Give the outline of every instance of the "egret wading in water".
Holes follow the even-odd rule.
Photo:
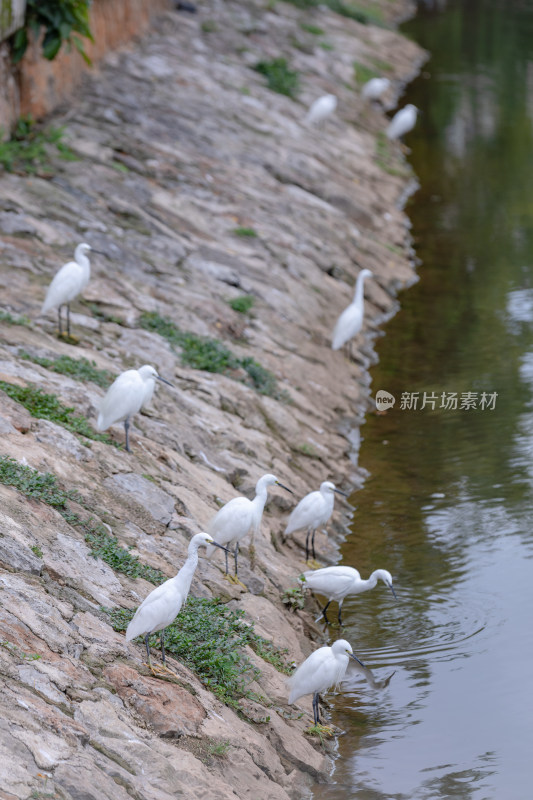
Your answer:
[[[365,83],[362,90],[362,95],[366,100],[375,101],[380,100],[382,96],[391,86],[391,81],[387,78],[374,77]]]
[[[358,334],[362,327],[363,322],[364,304],[364,282],[366,278],[372,276],[372,272],[367,269],[363,269],[359,274],[356,282],[353,301],[342,313],[338,319],[333,333],[332,346],[332,350],[337,350]]]
[[[328,624],[327,609],[332,601],[338,601],[338,621],[342,626],[341,612],[343,602],[346,596],[359,594],[374,588],[380,579],[392,592],[395,599],[397,598],[393,585],[392,576],[386,569],[376,569],[366,581],[362,579],[357,569],[340,565],[305,572],[300,579],[303,588],[307,588],[326,597],[328,601],[316,621],[318,622],[322,616]]]
[[[59,335],[63,336],[61,316],[61,307],[66,304],[67,310],[66,316],[67,336],[70,337],[70,303],[88,284],[90,277],[90,262],[87,254],[91,251],[103,255],[100,251],[94,250],[88,243],[81,243],[75,248],[74,260],[66,263],[61,267],[52,280],[48,288],[45,300],[41,309],[41,314],[45,314],[50,310],[58,308],[58,321]]]
[[[315,534],[317,529],[326,525],[333,512],[335,492],[347,498],[346,493],[336,488],[334,483],[325,480],[318,491],[311,492],[302,498],[290,515],[284,534],[284,538],[298,530],[307,529],[306,542],[306,562],[309,558],[309,540],[312,533],[311,544],[312,556],[315,560]]]
[[[234,548],[234,557],[235,579],[238,579],[238,562],[239,542],[252,530],[252,537],[259,532],[263,512],[267,497],[268,487],[274,485],[279,486],[292,494],[292,490],[285,486],[272,474],[266,474],[258,480],[255,490],[256,494],[253,500],[243,497],[238,497],[231,500],[222,507],[209,522],[207,530],[217,544]],[[228,551],[226,551],[225,572],[228,577]],[[208,547],[207,556],[209,559],[214,551],[212,547]]]
[[[417,120],[418,109],[413,104],[408,104],[403,108],[401,109],[395,114],[386,130],[386,136],[392,140],[400,138],[413,129]]]
[[[304,695],[313,694],[314,725],[319,725],[320,721],[318,704],[320,694],[339,684],[346,672],[350,658],[357,662],[363,667],[365,666],[353,653],[352,647],[347,640],[339,639],[331,647],[325,646],[316,650],[299,666],[294,674],[289,678],[288,683],[290,690],[289,701],[291,705]]]
[[[130,369],[120,374],[109,388],[101,403],[97,424],[97,429],[102,432],[115,423],[124,421],[125,435],[125,447],[127,451],[131,452],[129,445],[129,430],[131,417],[150,402],[154,391],[156,379],[172,386],[170,382],[160,376],[152,365],[145,365],[137,369]]]
[[[191,540],[188,547],[188,555],[184,564],[175,577],[169,579],[152,591],[141,604],[129,624],[126,631],[126,641],[130,641],[140,635],[144,635],[144,639],[147,653],[149,666],[153,673],[158,674],[152,664],[149,645],[149,638],[151,634],[160,631],[160,637],[163,666],[164,670],[171,672],[166,666],[164,643],[164,631],[173,621],[186,601],[194,573],[198,563],[198,549],[202,546],[221,546],[214,543],[212,537],[203,532],[195,535]]]
[[[337,97],[332,94],[326,94],[313,102],[308,111],[304,120],[305,124],[312,124],[317,125],[321,123],[335,112],[337,105]]]

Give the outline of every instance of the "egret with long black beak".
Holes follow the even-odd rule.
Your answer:
[[[328,567],[307,571],[301,576],[300,581],[303,588],[308,588],[317,593],[326,597],[328,601],[317,620],[323,616],[326,622],[330,622],[327,616],[327,609],[332,601],[337,601],[339,605],[338,610],[338,621],[342,626],[341,612],[344,599],[349,595],[356,595],[372,589],[377,585],[378,580],[382,581],[391,591],[395,599],[397,599],[393,584],[391,573],[384,569],[376,569],[367,580],[362,579],[358,570],[352,567],[340,565]]]
[[[335,492],[347,498],[346,493],[336,488],[334,483],[325,480],[321,485],[319,490],[310,493],[303,497],[291,513],[284,534],[284,538],[298,530],[307,529],[306,542],[306,562],[309,558],[309,540],[312,533],[311,546],[313,559],[315,559],[315,534],[317,529],[326,525],[333,512]]]

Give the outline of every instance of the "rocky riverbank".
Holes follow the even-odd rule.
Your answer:
[[[369,267],[376,278],[367,282],[365,336],[357,344],[368,352],[368,334],[394,309],[396,292],[414,279],[408,256],[407,222],[400,205],[411,177],[398,145],[385,142],[385,114],[361,100],[359,80],[373,71],[388,74],[399,88],[419,66],[423,53],[393,31],[338,16],[327,9],[302,9],[283,3],[208,2],[195,14],[167,12],[137,46],[109,57],[97,75],[86,81],[75,102],[50,122],[64,128],[61,152],[49,145],[48,162],[33,175],[6,173],[0,177],[0,277],[3,299],[0,357],[1,500],[0,561],[1,667],[0,798],[56,797],[71,800],[165,800],[175,798],[308,798],[312,782],[328,780],[331,764],[327,750],[303,733],[310,719],[288,705],[283,664],[301,661],[323,636],[305,610],[289,611],[280,600],[303,568],[302,534],[283,544],[280,536],[294,499],[279,490],[271,491],[260,536],[243,548],[240,575],[248,590],[223,579],[222,558],[201,559],[190,593],[205,600],[206,626],[219,615],[227,621],[218,634],[222,643],[229,625],[254,624],[254,633],[242,637],[232,693],[210,692],[196,669],[171,658],[178,680],[151,677],[140,644],[128,644],[106,609],[134,609],[161,577],[173,575],[183,561],[190,536],[204,528],[219,506],[238,494],[250,495],[259,476],[271,471],[299,497],[329,478],[349,492],[357,478],[352,430],[369,405],[365,359],[354,363],[329,348],[333,322],[350,300],[358,270]],[[124,368],[153,363],[174,387],[159,386],[150,411],[134,418],[131,455],[112,445],[124,442],[120,425],[101,441],[94,438],[97,407],[108,383]],[[49,279],[82,240],[106,254],[92,257],[92,280],[70,315],[77,344],[57,340],[54,317],[38,318]],[[282,57],[300,82],[294,99],[270,90],[254,65]],[[302,123],[309,103],[329,91],[339,96],[338,112],[317,129]],[[338,504],[333,530],[342,537],[351,507]],[[323,560],[335,559],[335,542],[316,536]],[[372,4],[384,17],[391,3]],[[268,652],[264,639],[287,653]],[[208,605],[211,597],[221,597],[225,606]],[[216,690],[216,666],[209,681]]]

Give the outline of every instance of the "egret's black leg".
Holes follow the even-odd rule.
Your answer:
[[[326,613],[329,606],[331,602],[331,600],[330,599],[323,609],[322,614],[326,623],[329,623],[329,620]]]
[[[160,631],[160,641],[161,645],[162,659],[163,665],[166,665],[165,653],[164,644],[164,629]]]
[[[131,452],[129,445],[129,429],[130,425],[129,418],[128,416],[124,422],[125,434],[125,447],[126,451]]]
[[[70,339],[70,306],[67,302],[66,306],[67,310],[67,335]]]
[[[238,560],[239,546],[238,541],[235,546],[234,556],[235,570],[235,577],[238,577]]]
[[[151,667],[151,660],[149,644],[149,639],[150,633],[146,633],[144,640],[145,642],[148,659],[148,661]]]
[[[225,555],[225,574],[228,575],[229,568],[228,565],[228,551],[226,548]]]
[[[342,625],[341,613],[342,609],[342,601],[343,603],[342,599],[339,603],[338,612],[338,619],[339,625],[343,626]]]
[[[315,560],[316,562],[315,545],[315,541],[316,527],[313,531],[312,536],[312,552],[313,560]]]
[[[313,696],[313,704],[314,722],[315,726],[320,724],[319,709],[319,695],[316,691]]]
[[[309,559],[309,538],[311,530],[312,529],[308,528],[306,538],[306,563]]]
[[[58,306],[58,331],[60,336],[62,335],[62,331],[61,314],[61,306],[62,305]]]

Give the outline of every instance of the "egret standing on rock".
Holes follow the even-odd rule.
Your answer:
[[[333,114],[337,106],[337,97],[332,94],[326,94],[313,102],[308,111],[304,121],[308,124],[318,124],[324,121],[329,116]]]
[[[155,379],[160,380],[168,385],[173,386],[170,382],[160,376],[152,365],[145,365],[140,368],[127,370],[119,375],[108,390],[102,401],[97,422],[97,429],[102,432],[115,423],[124,421],[125,435],[125,447],[127,451],[131,452],[129,445],[129,430],[131,417],[150,402],[155,388]]]
[[[362,90],[362,96],[366,99],[373,101],[379,100],[382,96],[391,86],[391,81],[387,78],[374,77],[365,83]]]
[[[417,118],[418,110],[413,104],[407,104],[404,108],[400,109],[394,116],[386,130],[386,136],[390,139],[399,139],[414,128]]]
[[[218,546],[206,532],[195,534],[189,543],[187,559],[177,575],[166,581],[151,592],[140,605],[126,630],[126,641],[130,641],[140,635],[144,635],[144,639],[150,668],[156,674],[156,669],[152,665],[149,646],[149,638],[151,634],[160,631],[160,638],[163,664],[166,671],[170,671],[166,666],[164,643],[164,631],[174,620],[187,598],[194,573],[198,563],[198,550],[200,546]]]
[[[258,533],[267,496],[268,486],[277,485],[291,493],[293,492],[285,486],[272,474],[265,474],[256,484],[256,494],[253,500],[243,497],[234,498],[224,505],[215,515],[208,524],[207,530],[217,544],[230,547],[234,545],[234,555],[235,577],[238,578],[238,560],[239,542],[252,530],[253,535]],[[208,558],[213,554],[213,549],[208,546],[207,553]],[[226,575],[228,575],[228,555],[226,551]]]
[[[91,251],[102,254],[86,243],[80,243],[75,250],[74,261],[68,262],[61,267],[54,277],[49,287],[40,314],[44,314],[53,309],[58,308],[58,318],[59,336],[63,335],[61,320],[61,309],[62,305],[67,305],[67,336],[70,336],[70,303],[88,284],[90,277],[90,262],[87,254]]]
[[[290,688],[289,703],[292,704],[304,695],[313,694],[314,725],[320,724],[318,703],[320,694],[338,685],[345,675],[350,657],[364,668],[364,664],[353,654],[352,646],[347,640],[339,639],[331,647],[325,646],[316,650],[303,662],[289,679],[288,684]]]
[[[328,601],[317,621],[323,616],[326,622],[329,622],[326,611],[332,601],[337,601],[339,605],[338,612],[338,621],[342,626],[341,611],[343,602],[346,596],[358,594],[374,588],[379,580],[383,581],[391,590],[395,599],[397,599],[390,572],[383,569],[376,569],[367,580],[362,580],[357,569],[340,565],[305,572],[300,579],[302,586],[328,598]]]
[[[364,282],[366,278],[372,276],[372,272],[367,269],[363,269],[359,274],[356,282],[353,301],[342,313],[338,319],[333,333],[332,348],[334,350],[340,349],[343,345],[358,334],[362,327],[363,322],[364,304]]]
[[[317,528],[326,525],[333,512],[334,504],[334,493],[347,497],[345,493],[335,487],[335,484],[329,481],[324,481],[318,491],[311,492],[302,498],[290,515],[284,534],[285,538],[297,530],[307,529],[306,542],[306,562],[309,557],[309,538],[312,532],[311,546],[313,559],[315,559],[315,535]]]

